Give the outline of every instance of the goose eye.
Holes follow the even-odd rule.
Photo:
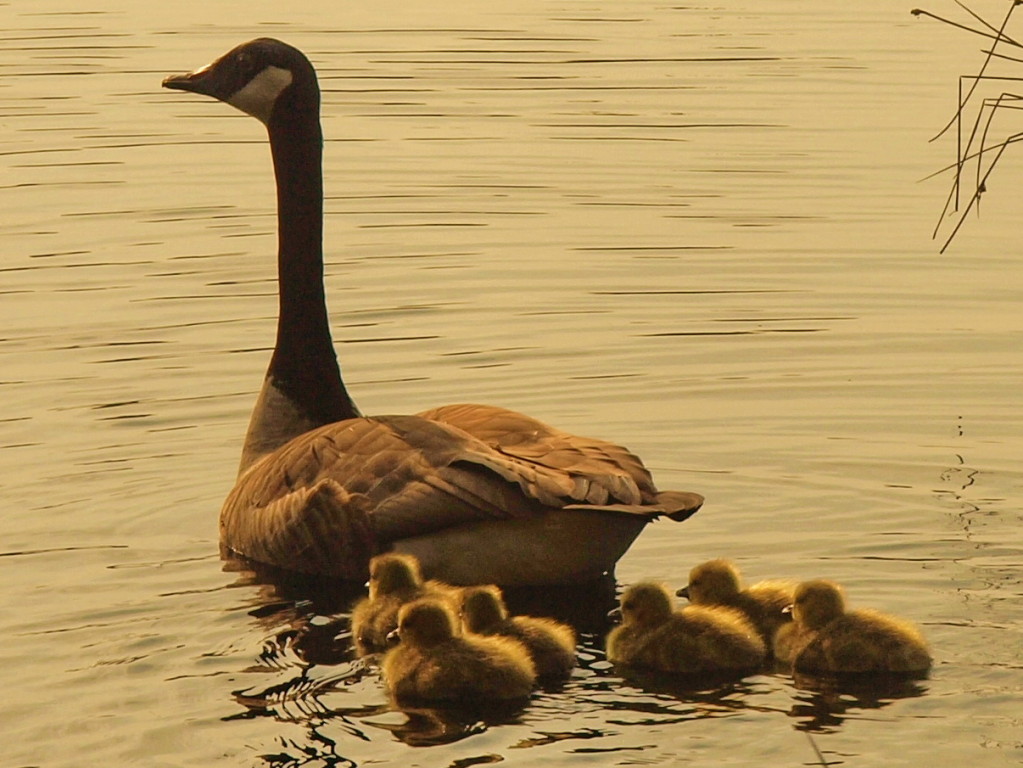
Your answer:
[[[246,51],[242,51],[237,55],[236,64],[239,70],[246,78],[250,78],[256,75],[260,67],[250,53]]]

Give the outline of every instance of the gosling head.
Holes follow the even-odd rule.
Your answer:
[[[255,117],[269,126],[275,114],[304,109],[319,112],[319,92],[315,71],[306,56],[296,48],[273,38],[259,38],[239,45],[211,63],[190,73],[170,76],[164,79],[163,86],[172,89],[189,91],[213,97]],[[287,104],[288,110],[279,110],[281,104]]]
[[[461,600],[461,616],[463,627],[470,632],[481,633],[507,619],[508,612],[503,600],[500,589],[493,585],[487,585],[463,589]]]
[[[401,643],[419,647],[430,647],[451,639],[456,634],[455,617],[450,607],[441,601],[426,598],[414,601],[403,606],[399,612],[397,628],[388,635],[388,640],[399,639]]]
[[[369,583],[369,593],[371,599],[384,595],[397,594],[415,589],[423,583],[418,562],[413,556],[394,553],[388,553],[372,558],[369,565],[370,574]]]
[[[687,586],[678,591],[679,596],[687,597],[693,604],[722,604],[733,600],[742,589],[738,570],[734,564],[725,559],[714,559],[698,565],[691,569]]]
[[[844,598],[840,586],[830,581],[819,579],[801,583],[795,590],[791,611],[794,621],[809,629],[816,630],[842,615],[845,611]]]
[[[673,612],[675,607],[674,600],[667,588],[663,585],[655,582],[642,582],[629,587],[624,593],[620,602],[620,609],[623,625],[657,625],[667,620]]]

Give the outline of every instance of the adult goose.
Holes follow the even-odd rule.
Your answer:
[[[691,492],[658,491],[642,462],[622,446],[566,433],[522,414],[496,407],[468,404],[444,406],[414,415],[363,417],[344,387],[331,339],[323,285],[320,95],[314,68],[302,52],[280,41],[262,38],[239,45],[209,65],[191,73],[166,77],[164,87],[211,96],[259,119],[268,129],[277,186],[279,313],[274,352],[249,425],[236,484],[220,511],[221,544],[247,558],[287,569],[364,580],[370,556],[387,551],[407,552],[419,559],[425,576],[457,584],[535,585],[580,582],[608,573],[645,525],[659,515],[683,521],[701,506],[703,497]]]

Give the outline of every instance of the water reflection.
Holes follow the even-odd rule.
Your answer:
[[[618,716],[608,716],[608,723],[635,726],[652,726],[731,716],[751,711],[778,712],[778,708],[766,703],[760,703],[758,697],[768,695],[770,688],[754,677],[739,680],[716,676],[683,677],[643,670],[615,667],[615,677],[610,681],[617,694],[616,701],[604,701],[603,706]]]
[[[978,73],[966,32],[911,19],[908,5],[761,3],[724,13],[718,5],[630,3],[628,21],[598,3],[567,16],[548,3],[405,4],[397,15],[380,4],[299,4],[284,23],[237,3],[160,6],[111,0],[82,9],[46,0],[12,5],[4,66],[4,196],[3,337],[4,581],[12,609],[5,612],[5,752],[11,765],[146,764],[392,765],[463,766],[526,757],[537,764],[710,763],[815,764],[809,738],[830,761],[948,763],[987,765],[1020,759],[1018,708],[1021,656],[1020,287],[1018,257],[990,237],[1018,243],[1007,192],[1015,147],[998,163],[983,217],[957,236],[964,259],[938,259],[926,238],[946,188],[911,184],[946,158],[925,139],[955,113],[955,75]],[[763,673],[717,690],[693,691],[620,675],[603,659],[601,610],[581,635],[580,666],[560,690],[540,690],[519,717],[495,727],[484,719],[444,725],[392,708],[375,667],[352,656],[347,613],[362,585],[303,586],[217,570],[215,513],[232,470],[272,320],[273,210],[262,138],[209,106],[168,103],[154,85],[165,72],[245,35],[308,41],[326,70],[329,278],[335,325],[359,386],[380,410],[472,398],[520,407],[620,435],[660,458],[657,474],[714,486],[706,517],[685,530],[650,529],[622,565],[623,577],[672,577],[680,560],[722,554],[761,560],[763,570],[826,571],[928,627],[942,666],[923,700],[795,688],[791,677]],[[1011,0],[965,0],[997,27]],[[1012,133],[1011,110],[998,108],[989,145]],[[455,736],[412,754],[403,740],[418,734]],[[708,61],[734,53],[777,57],[769,61]],[[932,10],[963,18],[953,2],[926,0]],[[954,414],[964,414],[967,434],[948,439]]]
[[[460,708],[400,707],[386,697],[374,656],[356,658],[350,624],[351,608],[367,592],[363,584],[307,576],[252,562],[224,550],[224,570],[238,574],[232,588],[252,588],[248,616],[267,634],[255,663],[243,671],[270,677],[271,681],[232,691],[233,699],[244,711],[223,718],[227,720],[269,717],[286,722],[302,723],[312,731],[311,743],[335,745],[333,740],[318,737],[315,724],[328,721],[366,740],[366,728],[379,728],[414,746],[449,743],[483,731],[496,724],[514,723],[525,705],[512,703]],[[505,591],[506,601],[512,613],[551,616],[569,624],[596,645],[606,632],[608,608],[615,603],[615,581],[610,576],[589,584],[538,589],[520,588]],[[540,689],[544,695],[562,692],[564,683],[553,682]],[[404,718],[395,724],[379,717],[400,713]],[[352,694],[340,707],[335,701],[338,695]],[[603,659],[600,653],[584,655],[586,659]]]
[[[276,753],[264,754],[258,756],[263,763],[271,768],[296,768],[300,766],[312,765],[329,767],[354,768],[358,765],[355,761],[337,754],[337,743],[333,740],[313,731],[312,736],[313,743],[301,745],[290,739],[281,739],[282,750]],[[294,750],[293,754],[287,750]]]
[[[278,752],[261,756],[269,766],[287,766],[315,762],[326,765],[348,765],[351,758],[344,746],[378,742],[382,733],[413,747],[451,744],[501,727],[512,732],[508,749],[540,748],[563,741],[580,740],[617,742],[622,726],[643,728],[723,717],[751,711],[778,712],[779,707],[762,700],[774,692],[763,676],[741,680],[707,677],[677,678],[636,670],[613,669],[604,656],[603,641],[609,628],[608,609],[616,604],[614,578],[580,586],[536,589],[510,589],[504,594],[512,613],[552,616],[573,626],[580,639],[577,667],[569,680],[549,683],[536,691],[529,702],[465,707],[398,706],[386,693],[374,657],[356,658],[350,631],[350,609],[366,590],[359,584],[310,578],[263,566],[225,553],[224,569],[238,576],[231,587],[249,589],[247,614],[265,636],[254,662],[241,671],[253,677],[253,684],[230,691],[236,711],[222,718],[225,722],[266,718],[300,727],[306,734],[305,739],[290,738]],[[580,718],[599,712],[603,727],[580,727]],[[585,751],[617,750],[622,747],[609,744]]]
[[[478,705],[470,707],[453,706],[441,708],[419,707],[395,707],[394,711],[404,716],[404,722],[390,723],[380,720],[366,721],[366,725],[372,725],[387,731],[403,742],[411,746],[434,746],[460,740],[470,736],[482,733],[495,726],[519,723],[526,704],[522,702],[496,702],[489,705]]]
[[[820,677],[796,673],[794,679],[796,700],[788,714],[797,721],[794,726],[797,730],[809,732],[829,732],[838,729],[847,718],[859,716],[863,710],[879,710],[889,706],[897,700],[923,696],[928,690],[922,678],[903,675],[853,675]]]
[[[506,597],[512,612],[552,616],[573,625],[579,636],[578,665],[569,679],[537,690],[529,701],[459,707],[400,706],[387,695],[374,657],[357,658],[350,633],[350,609],[366,591],[361,584],[310,578],[263,566],[225,553],[224,569],[238,575],[231,587],[249,590],[247,614],[265,636],[253,663],[242,670],[254,683],[230,691],[236,711],[222,718],[226,722],[267,718],[299,728],[305,735],[278,739],[279,750],[259,756],[267,766],[356,765],[356,756],[366,748],[380,749],[381,737],[415,747],[452,745],[501,728],[506,749],[540,749],[564,742],[585,741],[591,746],[569,748],[573,754],[594,754],[636,749],[629,739],[661,729],[744,716],[789,718],[794,729],[807,735],[820,763],[827,764],[827,750],[813,736],[839,731],[846,720],[887,708],[896,701],[923,696],[929,690],[926,681],[898,676],[789,677],[771,670],[741,678],[714,676],[677,676],[610,665],[602,645],[609,627],[608,608],[615,605],[616,582],[610,578],[579,587],[507,590]],[[490,751],[462,759],[468,765],[504,760],[502,755]]]

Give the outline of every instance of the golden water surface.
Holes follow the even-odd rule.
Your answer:
[[[1020,386],[1023,381],[1022,238],[1014,205],[1022,161],[1008,151],[988,183],[981,217],[971,217],[945,254],[931,237],[950,179],[919,180],[955,159],[954,136],[927,143],[955,111],[957,76],[977,71],[985,40],[910,12],[902,2],[517,0],[355,3],[39,1],[0,3],[0,484],[0,679],[4,766],[671,765],[1003,765],[1023,761],[1018,699],[1023,685],[1023,491]],[[335,341],[351,391],[365,413],[406,413],[449,402],[479,401],[520,409],[563,428],[625,443],[645,458],[661,487],[699,490],[708,503],[690,522],[651,525],[618,566],[619,585],[650,577],[681,586],[691,565],[712,556],[734,557],[750,578],[823,576],[844,582],[853,603],[901,614],[921,624],[937,659],[929,679],[898,687],[812,691],[779,674],[700,691],[621,677],[604,661],[599,628],[582,619],[581,666],[563,688],[538,692],[522,712],[436,715],[393,710],[374,667],[351,660],[345,629],[352,594],[331,585],[292,585],[220,559],[216,522],[273,339],[275,205],[266,135],[258,122],[211,100],[159,88],[164,75],[196,68],[243,40],[270,34],[300,46],[317,65],[324,94],[327,284]],[[997,22],[1009,3],[984,0],[973,9]],[[1020,129],[1006,113],[990,129],[1004,138]],[[970,21],[959,6],[938,0],[931,10]]]

